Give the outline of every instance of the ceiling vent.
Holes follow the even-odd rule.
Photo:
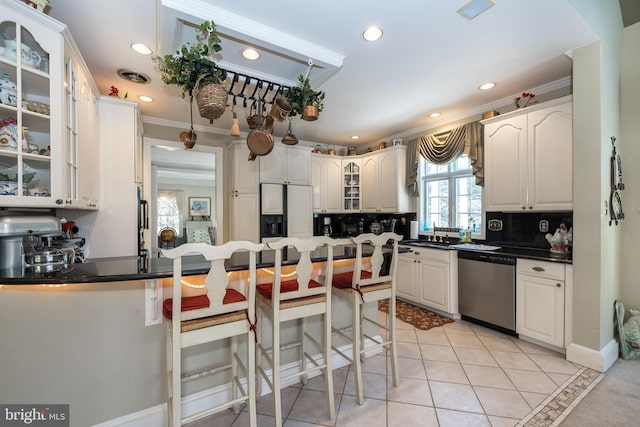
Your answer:
[[[458,14],[469,20],[471,20],[490,8],[494,5],[493,1],[489,0],[472,0],[459,9],[457,11]]]
[[[150,82],[150,77],[142,73],[133,70],[125,69],[118,69],[117,74],[122,78],[129,81],[140,84],[145,84]]]

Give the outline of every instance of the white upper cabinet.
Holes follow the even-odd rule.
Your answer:
[[[406,146],[395,146],[387,149],[377,151],[371,154],[364,155],[362,159],[362,211],[367,212],[405,212],[411,210],[411,204],[405,184],[406,180]]]
[[[99,169],[96,161],[89,163],[84,171],[84,144],[95,143],[97,117],[96,96],[84,97],[78,83],[96,93],[95,85],[65,25],[20,2],[1,0],[2,16],[0,20],[0,31],[5,47],[4,54],[0,56],[0,74],[2,89],[0,100],[0,206],[96,209],[98,204],[95,182]],[[86,183],[80,184],[86,175]]]
[[[273,183],[303,185],[311,185],[311,173],[310,169],[311,155],[311,149],[307,147],[299,147],[287,146],[277,143],[271,153],[265,156],[260,156],[260,183]]]
[[[342,164],[341,157],[333,156],[311,154],[311,178],[313,190],[313,211],[316,213],[337,213],[341,212],[341,192],[342,188],[341,184]]]
[[[259,191],[259,167],[260,161],[257,159],[253,161],[248,160],[250,152],[245,141],[234,141],[229,146],[229,159],[230,171],[229,175],[230,179],[229,191],[232,196],[235,194],[248,194],[253,193],[257,194]]]
[[[485,206],[487,211],[560,211],[573,209],[572,188],[572,160],[573,156],[572,123],[572,104],[569,96],[505,115],[483,121],[485,128]]]

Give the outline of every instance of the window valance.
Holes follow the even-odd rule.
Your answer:
[[[478,122],[474,122],[440,133],[427,135],[408,142],[407,159],[407,183],[409,194],[415,197],[419,196],[418,183],[418,155],[421,155],[430,162],[436,164],[447,164],[464,153],[469,156],[472,167],[472,172],[475,177],[476,185],[484,186],[484,154],[483,125]]]

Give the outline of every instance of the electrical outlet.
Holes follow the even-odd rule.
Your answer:
[[[549,231],[549,224],[547,220],[540,220],[539,223],[539,231],[545,233]]]
[[[145,327],[162,323],[162,317],[163,289],[161,280],[145,280]]]

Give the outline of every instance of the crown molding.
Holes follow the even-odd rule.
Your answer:
[[[449,115],[437,121],[432,122],[428,125],[411,129],[398,134],[392,135],[381,139],[388,140],[395,138],[409,138],[428,131],[432,129],[470,117],[508,105],[512,103],[514,98],[520,94],[518,93],[497,100],[462,112],[454,115]],[[571,77],[566,77],[543,85],[529,89],[523,91],[527,92],[532,92],[540,95],[571,86]]]

